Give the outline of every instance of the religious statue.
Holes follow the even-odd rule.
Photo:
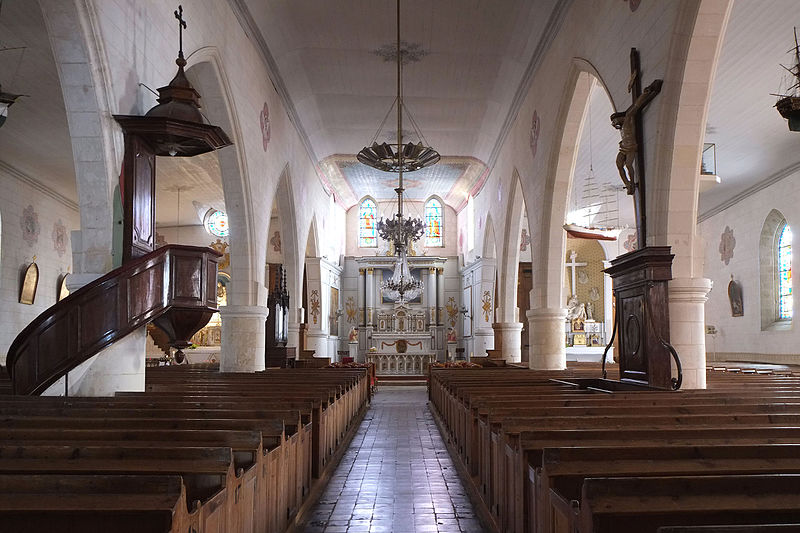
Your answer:
[[[585,308],[586,314],[586,319],[590,321],[594,320],[593,314],[594,310],[594,306],[590,300],[586,304]]]
[[[611,120],[613,127],[621,131],[621,140],[619,144],[619,152],[616,159],[616,164],[628,195],[633,195],[639,181],[634,169],[634,161],[639,150],[639,146],[637,141],[636,122],[641,111],[661,90],[663,80],[657,79],[647,87],[625,112],[617,112],[611,115]],[[628,89],[630,91],[638,73],[634,71]]]
[[[348,340],[348,341],[352,343],[358,341],[358,335],[357,331],[355,327],[352,327],[349,333]]]
[[[448,343],[453,342],[457,342],[455,329],[453,327],[449,327],[447,331],[447,341]]]
[[[567,304],[567,319],[571,321],[578,318],[585,320],[587,317],[585,305],[578,300],[577,296],[574,294],[569,297]]]

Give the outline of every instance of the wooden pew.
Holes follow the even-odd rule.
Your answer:
[[[21,475],[2,474],[0,478],[0,522],[4,531],[19,533],[52,533],[56,524],[59,532],[74,533],[96,531],[112,531],[116,533],[195,533],[200,531],[199,509],[189,510],[185,489],[179,476],[75,475],[65,476],[49,474]]]

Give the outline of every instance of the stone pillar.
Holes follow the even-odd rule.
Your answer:
[[[566,368],[565,333],[566,308],[541,308],[527,311],[526,315],[529,321],[530,343],[529,365],[530,369],[551,370],[560,370]]]
[[[670,318],[670,342],[678,354],[682,365],[683,377],[682,389],[706,389],[706,359],[704,305],[707,299],[707,295],[711,288],[711,281],[706,278],[677,278],[670,281],[668,285],[669,314]],[[673,363],[673,376],[677,375]]]
[[[366,322],[367,326],[374,326],[374,319],[373,315],[376,299],[376,288],[374,280],[374,269],[370,267],[371,268],[366,268],[366,284],[365,288],[366,298]]]
[[[97,355],[82,363],[68,373],[69,396],[84,397],[100,397],[111,396],[120,391],[144,392],[145,388],[145,365],[146,327],[142,327],[100,351]],[[62,377],[47,389],[41,396],[64,396],[66,378]]]
[[[290,308],[289,317],[289,321],[287,339],[287,347],[297,347],[298,351],[304,349],[304,346],[301,347],[299,335],[300,326],[303,322],[305,309],[300,307],[293,311]]]
[[[428,279],[426,289],[426,306],[428,310],[428,321],[430,326],[435,326],[437,322],[436,314],[437,304],[436,300],[437,290],[436,267],[429,267],[428,272]]]
[[[444,326],[445,320],[445,285],[444,268],[440,267],[437,270],[437,316],[436,323],[440,326]]]
[[[511,322],[509,323],[493,323],[492,327],[494,331],[494,349],[500,352],[502,359],[508,362],[521,362],[521,337],[522,323]]]
[[[366,302],[365,279],[365,268],[359,268],[359,272],[357,289],[358,293],[357,313],[358,318],[357,318],[359,326],[366,326]]]
[[[222,337],[221,341],[220,368],[221,372],[252,372],[265,370],[265,323],[269,311],[267,307],[261,306],[247,306],[227,305],[220,308],[222,325],[221,330]]]

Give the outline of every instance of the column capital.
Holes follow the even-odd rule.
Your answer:
[[[374,269],[373,267],[370,267],[366,268],[366,274],[368,275],[372,275],[374,273]]]

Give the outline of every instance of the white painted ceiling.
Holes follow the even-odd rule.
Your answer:
[[[706,142],[716,143],[717,172],[722,182],[700,195],[699,211],[701,215],[717,208],[800,163],[800,133],[789,131],[786,122],[774,107],[777,98],[769,94],[781,92],[785,72],[779,64],[791,65],[791,58],[785,53],[794,46],[793,25],[800,25],[800,6],[797,0],[738,0],[734,3],[720,55],[719,63],[712,91],[706,129]]]
[[[429,55],[404,67],[404,101],[428,142],[444,156],[471,157],[485,163],[489,160],[517,91],[558,0],[403,0],[401,7],[401,38],[420,45]],[[396,96],[396,63],[386,62],[373,51],[396,40],[396,0],[356,0],[348,2],[309,0],[277,1],[243,0],[273,58],[318,161],[333,156],[352,156],[371,141]],[[361,197],[368,194],[385,198],[384,187],[371,187],[369,175],[378,183],[387,179],[378,172],[365,167],[352,173],[357,179],[348,180],[352,193],[337,190],[339,198]],[[393,140],[396,123],[392,115],[380,140]],[[448,190],[436,190],[444,198]]]

